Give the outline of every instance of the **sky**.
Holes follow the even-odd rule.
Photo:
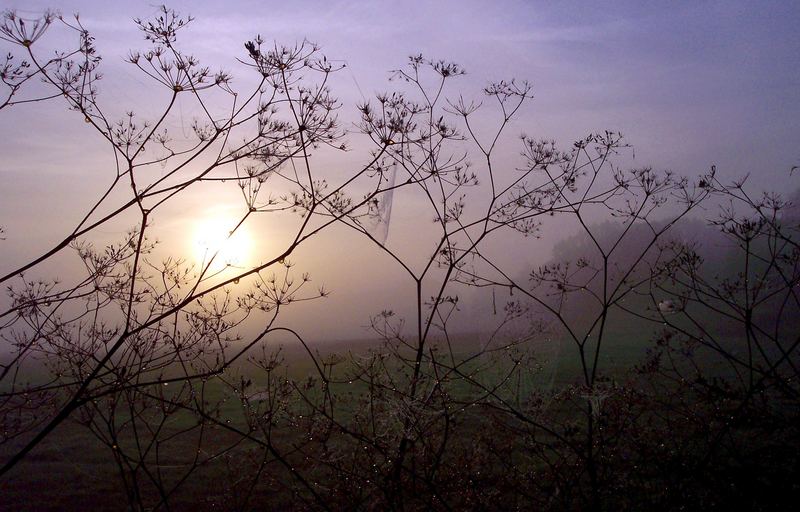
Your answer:
[[[468,73],[455,84],[454,92],[477,98],[490,81],[515,78],[532,82],[535,97],[511,124],[507,166],[514,166],[514,137],[520,133],[553,139],[568,147],[570,142],[589,133],[608,129],[622,132],[635,151],[634,165],[646,165],[694,176],[715,165],[725,180],[749,175],[756,185],[788,192],[797,188],[797,176],[789,176],[790,167],[800,164],[800,3],[783,1],[595,2],[494,1],[385,2],[381,1],[273,2],[263,1],[173,2],[168,6],[196,18],[181,37],[181,45],[209,65],[231,71],[236,86],[249,83],[236,59],[246,55],[242,44],[259,33],[265,40],[291,44],[306,39],[319,44],[329,59],[348,64],[331,85],[343,104],[342,120],[355,120],[355,104],[391,87],[387,78],[413,54],[459,62]],[[0,247],[4,268],[29,258],[56,239],[80,215],[76,203],[86,202],[103,185],[97,177],[108,164],[107,153],[68,112],[35,106],[0,111],[0,222],[7,238]],[[95,35],[105,77],[100,86],[101,100],[112,110],[135,109],[146,118],[152,97],[147,82],[123,61],[129,50],[147,48],[131,19],[156,15],[159,5],[147,2],[3,0],[2,7],[30,17],[46,8],[80,14],[83,25]],[[373,309],[384,303],[398,276],[377,280],[366,271],[380,266],[353,248],[359,243],[348,234],[334,233],[297,257],[345,304],[358,305],[357,318],[347,327],[326,327],[316,332],[334,337],[357,336]],[[183,217],[197,218],[228,204],[208,205],[208,198],[195,197],[192,205],[161,224],[165,237],[179,237],[191,229]],[[313,310],[319,325],[333,325],[344,310],[329,305]],[[539,244],[517,258],[525,263],[546,258],[552,245]],[[188,103],[171,128],[182,131],[195,112]],[[396,219],[414,222],[411,214],[399,207]],[[261,231],[252,236],[259,239],[280,234]],[[109,237],[125,227],[108,227]],[[47,43],[58,46],[58,33]]]

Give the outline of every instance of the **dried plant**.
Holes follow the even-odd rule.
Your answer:
[[[0,36],[10,50],[0,71],[5,90],[0,110],[60,101],[92,129],[114,158],[107,186],[60,242],[0,277],[9,297],[0,316],[0,409],[2,478],[12,478],[20,463],[58,429],[72,421],[106,447],[131,511],[187,507],[200,480],[209,505],[226,508],[445,510],[542,508],[603,510],[617,508],[727,506],[787,482],[776,470],[736,495],[710,468],[720,468],[737,481],[766,467],[797,468],[798,268],[797,220],[785,215],[787,204],[772,194],[754,200],[743,181],[726,186],[713,168],[695,181],[647,167],[625,170],[619,163],[628,147],[618,132],[591,133],[564,151],[554,142],[522,135],[519,166],[501,154],[513,119],[533,96],[528,82],[500,81],[485,87],[483,103],[469,101],[451,91],[464,70],[457,64],[416,55],[392,74],[392,90],[359,105],[356,131],[344,128],[328,78],[342,68],[307,40],[289,47],[266,43],[259,35],[246,43],[240,61],[256,79],[251,90],[236,90],[231,74],[206,67],[179,44],[192,20],[164,7],[152,20],[134,20],[150,48],[129,53],[127,61],[165,95],[160,112],[150,119],[104,104],[95,41],[79,20],[48,12],[35,21],[5,11]],[[377,342],[368,350],[331,353],[283,323],[284,309],[329,295],[289,259],[309,241],[337,226],[358,234],[415,289],[410,305],[390,296],[367,320]],[[276,219],[294,229],[284,247],[252,264],[236,266],[215,247],[194,265],[157,242],[157,227],[197,189],[218,191],[234,183],[242,194],[241,210],[226,239],[260,219]],[[538,238],[552,221],[577,232],[566,255],[523,273],[497,255],[498,249]],[[722,215],[709,226],[731,242],[724,261],[707,270],[702,248],[673,236],[708,205],[723,204]],[[412,254],[390,243],[391,202],[400,191],[431,225],[419,231]],[[319,155],[351,150],[351,139],[364,142],[364,164],[333,178]],[[41,40],[55,28],[76,35],[75,47],[45,58],[37,51]],[[467,337],[458,325],[474,311],[475,290],[491,292],[491,309],[482,304],[479,332]],[[620,339],[652,350],[625,367],[608,359]],[[165,126],[182,101],[202,114],[180,135]],[[60,281],[47,278],[47,264],[68,254],[81,268]],[[100,230],[121,222],[131,227],[118,241],[106,242]],[[286,356],[286,338],[300,346],[301,355]],[[570,366],[557,383],[553,365]],[[782,493],[798,494],[794,483]]]

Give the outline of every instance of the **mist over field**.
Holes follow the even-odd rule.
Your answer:
[[[775,510],[797,499],[800,327],[800,189],[798,183],[800,116],[800,8],[785,2],[588,3],[578,2],[333,2],[125,3],[36,1],[4,3],[0,33],[0,364],[0,510],[120,510],[503,510],[732,509]]]
[[[496,153],[496,165],[509,171],[523,165],[517,135],[552,139],[565,146],[591,132],[620,131],[634,148],[621,154],[620,167],[649,166],[694,177],[716,165],[720,176],[733,180],[750,175],[757,188],[789,191],[795,187],[788,170],[797,163],[797,51],[789,7],[776,3],[764,8],[726,2],[643,8],[637,3],[617,4],[611,10],[564,3],[557,7],[528,2],[508,2],[491,9],[481,3],[421,5],[401,14],[388,3],[265,4],[248,2],[223,7],[206,5],[170,6],[197,19],[182,34],[181,44],[204,65],[232,72],[235,85],[245,87],[255,82],[237,60],[243,58],[243,43],[258,33],[268,41],[289,44],[305,39],[319,44],[331,63],[348,64],[342,71],[331,76],[331,89],[343,104],[338,113],[352,150],[345,155],[323,150],[316,160],[326,167],[321,172],[333,181],[364,161],[368,144],[353,123],[358,123],[357,104],[398,85],[387,80],[412,54],[457,62],[468,72],[448,86],[448,97],[481,100],[481,89],[492,81],[515,78],[532,82],[535,99],[525,104],[507,128]],[[114,164],[103,143],[79,117],[45,104],[10,110],[4,116],[4,269],[10,269],[50,246],[79,219],[93,198],[110,180],[107,169]],[[343,228],[327,233],[310,249],[302,248],[294,259],[302,260],[317,284],[325,283],[338,298],[314,309],[315,325],[330,325],[313,333],[324,337],[351,338],[365,335],[360,327],[390,290],[407,293],[392,272],[386,272],[386,262],[360,245],[364,241]],[[158,10],[148,4],[127,3],[125,7],[71,1],[65,4],[27,3],[14,7],[29,15],[49,8],[81,13],[81,22],[92,31],[102,58],[103,81],[97,83],[110,119],[133,109],[142,120],[156,116],[168,95],[123,61],[130,51],[144,48],[131,18],[145,18]],[[242,207],[236,183],[230,182],[212,192],[218,199],[209,205],[207,191],[193,190],[187,192],[189,202],[154,219],[155,234],[170,251],[191,259],[193,218],[208,217],[210,207],[238,214]],[[543,238],[514,244],[513,258],[501,238],[499,251],[515,263],[519,272],[544,263],[564,229],[558,217],[543,223]],[[388,244],[399,250],[417,250],[407,234],[430,221],[430,215],[414,215],[420,211],[413,198],[398,192]],[[182,97],[164,124],[177,139],[189,134],[192,121],[202,115],[201,107]],[[279,249],[271,240],[280,236],[289,220],[252,227],[253,256]],[[478,112],[477,130],[490,134],[498,120],[497,112]],[[48,50],[68,41],[69,33],[52,31],[40,44]],[[214,94],[209,106],[222,116],[227,108],[223,94]],[[129,227],[128,221],[103,230],[110,240]],[[271,183],[273,194],[285,193],[285,184]],[[45,198],[50,214],[45,223],[41,206]],[[347,325],[335,320],[346,316],[355,320]]]

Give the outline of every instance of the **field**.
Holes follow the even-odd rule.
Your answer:
[[[2,510],[76,510],[91,504],[93,510],[119,510],[127,501],[112,450],[82,425],[73,420],[60,427],[25,458],[9,477],[2,482]],[[176,496],[170,500],[175,509],[215,510],[223,506],[234,490],[223,485],[235,471],[237,460],[246,459],[253,446],[237,445],[238,437],[221,429],[215,429],[208,441],[207,449],[209,453],[228,447],[228,451],[195,471]],[[532,351],[537,367],[521,373],[521,377],[509,384],[547,393],[573,382],[580,376],[574,348],[563,342],[559,345],[549,341],[532,342]],[[196,449],[197,436],[192,434],[164,444],[159,455],[158,469],[165,482],[174,479],[187,464],[187,455]],[[642,357],[646,348],[639,339],[634,343],[619,338],[607,346],[605,363],[619,371]],[[297,346],[285,346],[283,350],[286,377],[300,383],[316,370],[304,350]],[[355,359],[381,346],[380,341],[359,341],[327,344],[321,355],[349,352]],[[221,404],[220,416],[242,427],[243,407],[241,400],[230,399]],[[180,432],[197,421],[191,414],[171,415],[164,427],[164,432]],[[223,387],[215,378],[207,382],[206,397],[211,402],[222,399]],[[252,379],[254,390],[261,386],[259,373],[246,365],[229,373]],[[3,457],[20,448],[22,439],[0,447]],[[357,394],[364,384],[356,382],[352,384],[338,384],[339,391],[346,390]],[[457,341],[466,349],[478,342],[470,337],[462,337]],[[456,385],[455,394],[469,394],[468,385]],[[273,464],[267,471],[286,472],[283,468]],[[261,495],[271,502],[287,497]],[[493,379],[491,367],[484,377]],[[288,431],[279,433],[288,438],[293,434]],[[338,370],[343,375],[349,371],[343,367]],[[122,439],[119,443],[131,443],[131,439]],[[349,408],[346,403],[341,406],[345,411]]]
[[[176,483],[193,463],[196,452],[203,461],[169,500],[173,509],[211,510],[227,508],[242,499],[243,487],[251,494],[249,503],[269,503],[276,508],[292,502],[291,492],[275,492],[275,482],[287,479],[287,470],[273,460],[257,474],[269,485],[246,485],[252,477],[243,470],[253,467],[253,456],[260,451],[236,434],[217,425],[202,432],[197,429],[198,417],[192,413],[177,411],[160,423],[159,440],[145,458],[159,481]],[[56,510],[79,509],[90,505],[95,510],[120,510],[127,501],[111,441],[104,443],[83,424],[73,420],[64,424],[34,449],[2,484],[2,510]],[[521,397],[537,394],[547,397],[572,384],[580,382],[581,368],[575,346],[565,341],[556,341],[543,336],[522,346],[528,357],[523,368],[499,390],[499,394]],[[254,397],[266,384],[263,372],[247,362],[203,384],[204,400],[219,404],[219,417],[230,426],[247,431],[246,418],[261,406]],[[604,345],[601,362],[608,378],[623,380],[635,364],[642,362],[657,330],[637,328],[617,329]],[[357,413],[357,396],[367,391],[364,381],[348,381],[354,366],[344,361],[331,375],[333,393],[345,399],[337,405],[339,415],[350,416]],[[279,370],[286,380],[302,384],[317,371],[302,346],[282,346],[283,363]],[[502,379],[508,367],[503,349],[467,363],[463,369],[466,374],[479,369],[485,382]],[[380,341],[360,341],[329,343],[317,356],[323,361],[331,354],[348,354],[354,362],[382,348]],[[239,379],[251,379],[250,403],[243,403],[226,384]],[[463,380],[454,380],[449,392],[458,400],[468,401],[477,390]],[[285,424],[271,435],[290,446],[303,433]],[[461,336],[457,341],[456,359],[462,358],[477,347],[477,337]],[[136,452],[135,440],[128,427],[114,440],[123,451]],[[561,403],[554,412],[568,419],[580,413]],[[18,439],[1,447],[3,457],[19,448],[23,440]],[[118,425],[126,422],[124,411],[116,419]],[[158,500],[152,485],[149,500]]]

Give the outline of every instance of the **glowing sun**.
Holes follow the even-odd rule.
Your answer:
[[[251,257],[252,245],[252,239],[246,225],[242,225],[237,228],[238,219],[230,215],[221,214],[198,220],[194,227],[193,244],[193,251],[195,262],[203,268],[211,262],[209,272],[218,272],[227,268],[236,268],[241,269],[247,266]]]

